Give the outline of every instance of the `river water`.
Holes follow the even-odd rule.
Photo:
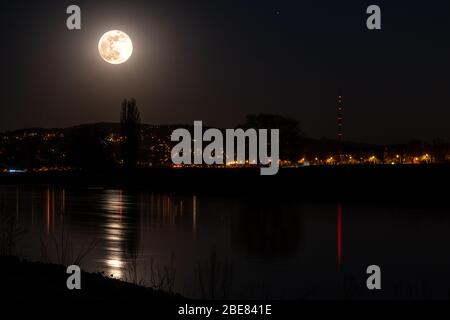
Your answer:
[[[395,204],[378,200],[360,202],[306,201],[292,197],[216,196],[161,194],[149,192],[96,188],[65,188],[48,185],[29,186],[13,185],[0,187],[0,198],[4,214],[13,216],[21,233],[15,242],[15,254],[31,260],[60,262],[63,258],[68,262],[81,253],[88,253],[81,262],[82,269],[93,272],[102,272],[107,276],[175,291],[189,297],[210,298],[288,299],[383,298],[406,299],[450,298],[450,206]],[[381,268],[381,290],[368,290],[366,268],[375,264]],[[92,244],[92,251],[85,251]]]

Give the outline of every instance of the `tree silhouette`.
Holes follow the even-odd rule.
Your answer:
[[[300,128],[299,123],[296,119],[289,118],[277,115],[259,113],[261,114],[250,114],[246,116],[246,122],[238,127],[244,128],[265,129],[280,129],[280,158],[283,160],[297,161],[300,157],[302,145],[302,141],[304,137],[304,134]]]
[[[121,134],[124,139],[122,143],[122,156],[124,163],[125,168],[130,169],[136,168],[138,159],[139,147],[141,139],[141,134],[140,127],[141,122],[140,115],[138,108],[136,104],[136,100],[134,98],[130,100],[125,99],[122,103],[120,120],[121,126]]]

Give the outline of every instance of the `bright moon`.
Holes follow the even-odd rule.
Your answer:
[[[121,64],[127,61],[131,56],[133,51],[133,47],[132,42],[130,38],[125,32],[118,30],[112,30],[105,33],[100,39],[98,45],[98,49],[101,56],[106,62],[113,64]]]

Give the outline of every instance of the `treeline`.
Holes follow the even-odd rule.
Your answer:
[[[63,129],[26,129],[4,133],[0,138],[0,170],[15,169],[51,169],[78,168],[90,170],[102,170],[120,167],[130,169],[140,167],[171,166],[171,149],[174,144],[170,140],[170,135],[174,129],[182,127],[193,130],[192,126],[153,126],[142,124],[140,115],[135,99],[123,101],[120,110],[120,123],[101,123],[79,126]],[[297,120],[276,115],[266,114],[254,114],[246,116],[245,122],[235,128],[280,129],[280,160],[296,163],[302,158],[314,159],[314,157],[325,158],[335,154],[374,155],[381,159],[388,154],[411,155],[429,154],[434,162],[441,163],[450,160],[450,144],[438,138],[429,144],[415,139],[406,144],[392,145],[381,145],[346,142],[339,143],[337,140],[308,138],[301,129]]]

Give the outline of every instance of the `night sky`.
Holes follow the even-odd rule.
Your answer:
[[[341,92],[345,97],[344,140],[384,143],[406,142],[414,138],[430,140],[437,137],[450,139],[450,1],[426,1],[291,1],[235,0],[219,1],[18,1],[2,1],[1,8],[2,38],[0,131],[29,127],[64,127],[84,123],[118,121],[121,101],[127,97],[136,97],[143,122],[153,124],[188,124],[200,119],[208,126],[231,127],[243,122],[246,113],[274,113],[299,119],[303,131],[310,137],[336,137],[336,95]],[[134,47],[133,55],[127,63],[115,66],[104,62],[99,55],[96,45],[102,34],[110,29],[121,29],[131,36]],[[366,27],[366,7],[376,3],[382,8],[382,31],[369,31]],[[69,31],[66,27],[66,7],[71,4],[80,5],[82,12],[82,31]]]

